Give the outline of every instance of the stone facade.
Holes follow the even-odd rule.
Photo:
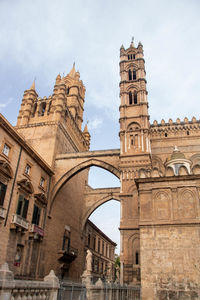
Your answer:
[[[10,270],[14,272],[15,276],[21,277],[34,278],[38,276],[41,259],[40,255],[42,242],[44,234],[44,228],[47,211],[47,206],[49,194],[49,183],[52,176],[53,172],[49,165],[41,158],[29,144],[25,142],[23,137],[0,115],[0,134],[1,138],[0,145],[0,197],[1,201],[0,208],[0,229],[1,233],[0,246],[1,250],[0,263],[8,262]]]
[[[142,43],[135,47],[133,40],[128,49],[120,48],[120,144],[120,149],[100,151],[89,151],[90,137],[87,126],[82,130],[85,88],[74,66],[68,75],[62,78],[57,76],[52,96],[48,98],[38,98],[34,84],[24,94],[16,128],[12,128],[5,119],[1,117],[1,175],[0,179],[2,190],[7,185],[6,196],[1,211],[1,227],[3,246],[1,261],[8,260],[10,269],[14,271],[12,253],[20,254],[12,247],[27,245],[32,252],[32,257],[41,257],[41,263],[38,263],[38,271],[31,271],[32,265],[26,261],[26,268],[20,274],[26,276],[33,274],[43,277],[53,268],[58,277],[78,279],[84,270],[86,229],[85,225],[89,216],[98,206],[111,199],[117,199],[121,204],[120,232],[121,236],[120,258],[121,262],[121,283],[141,285],[142,299],[194,299],[198,297],[200,282],[200,269],[199,265],[200,213],[199,209],[200,201],[199,185],[200,173],[200,121],[195,118],[165,122],[163,119],[160,124],[156,120],[151,125],[149,120],[145,65]],[[29,236],[28,230],[17,230],[11,223],[12,214],[16,213],[17,191],[25,189],[31,203],[28,217],[31,221],[31,209],[35,201],[44,202],[45,230],[41,247],[35,245]],[[120,179],[120,189],[93,189],[88,186],[88,171],[91,166],[97,166],[109,171]],[[47,184],[44,192],[47,202],[43,201],[38,186],[41,176]],[[34,173],[24,174],[27,164]],[[34,247],[41,248],[39,256]],[[6,155],[7,151],[10,151],[10,161]],[[19,156],[22,160],[18,167]],[[21,153],[21,147],[26,150]],[[42,241],[36,239],[38,244]]]
[[[88,220],[85,226],[85,233],[86,237],[85,241],[86,249],[90,250],[92,254],[92,274],[95,281],[99,278],[106,279],[111,282],[115,280],[114,276],[115,276],[114,271],[115,255],[115,248],[117,244],[115,243],[109,238],[94,224],[89,220]]]
[[[58,278],[79,280],[84,270],[85,260],[85,225],[88,218],[94,209],[92,206],[105,202],[101,198],[111,199],[115,195],[119,198],[119,189],[110,189],[96,190],[88,187],[88,176],[89,166],[81,168],[75,174],[69,176],[62,186],[56,189],[61,176],[64,159],[68,166],[64,165],[65,171],[76,169],[79,164],[78,156],[85,157],[80,155],[85,152],[85,156],[91,155],[89,151],[90,135],[86,125],[83,131],[81,130],[85,88],[74,65],[69,74],[61,79],[58,74],[52,95],[48,98],[39,98],[36,92],[34,82],[29,90],[25,90],[18,118],[17,125],[14,129],[2,115],[0,119],[0,128],[1,132],[0,151],[1,160],[0,171],[0,196],[1,202],[0,206],[1,234],[1,263],[7,261],[16,278],[41,278],[54,269]],[[108,157],[118,157],[119,150],[108,153]],[[57,194],[53,197],[55,189]],[[102,157],[102,153],[98,154]]]

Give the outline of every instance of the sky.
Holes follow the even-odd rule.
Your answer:
[[[200,50],[200,0],[123,0],[75,0],[71,1],[67,0],[0,0],[0,112],[15,126],[24,90],[29,89],[36,78],[36,91],[40,97],[52,95],[56,75],[68,74],[74,63],[86,88],[84,119],[84,124],[89,121],[88,127],[91,134],[91,150],[119,148],[119,80],[119,50],[122,44],[128,49],[132,36],[136,47],[140,40],[143,45],[145,59],[150,121],[165,119],[167,122],[170,117],[175,121],[178,116],[182,121],[186,115],[190,119],[194,116],[199,120],[200,64],[199,54]],[[111,185],[116,183],[111,176],[106,181]],[[95,172],[91,177],[95,187]]]

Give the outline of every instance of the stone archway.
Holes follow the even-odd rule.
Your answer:
[[[57,181],[52,190],[51,195],[51,201],[49,211],[49,216],[51,213],[52,207],[57,194],[64,184],[70,179],[78,173],[93,166],[99,167],[104,169],[110,172],[117,177],[120,178],[120,171],[114,166],[110,164],[109,163],[98,159],[93,158],[82,162],[66,172],[62,172],[65,174],[60,173],[62,174],[60,178]]]
[[[85,225],[87,221],[87,220],[94,211],[99,207],[105,203],[111,200],[115,200],[120,202],[120,198],[119,196],[120,190],[119,188],[105,189],[107,188],[103,189],[104,194],[103,196],[101,195],[98,197],[94,197],[97,198],[95,202],[87,209],[82,217],[81,227],[81,231],[83,232]],[[98,196],[98,190],[100,189],[95,189],[95,190],[97,193]],[[102,190],[101,191],[102,193]]]

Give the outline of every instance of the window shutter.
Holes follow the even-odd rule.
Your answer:
[[[29,202],[30,201],[24,198],[24,205],[22,215],[23,218],[26,218],[28,209]]]
[[[19,195],[18,204],[16,212],[17,215],[21,215],[23,200],[24,199],[23,195]]]
[[[8,186],[2,183],[0,183],[0,206],[3,206],[5,196],[7,187]]]

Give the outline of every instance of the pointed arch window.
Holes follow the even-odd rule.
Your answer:
[[[133,103],[132,94],[133,93],[129,92],[129,105],[132,105]]]
[[[132,73],[130,69],[129,69],[128,73],[129,77],[129,80],[132,80]]]
[[[49,114],[51,108],[52,102],[52,100],[50,100],[48,107],[47,115],[48,114]]]
[[[133,70],[133,80],[136,80],[136,70]]]
[[[40,116],[44,116],[44,115],[46,108],[46,102],[42,102],[40,105],[39,117]]]
[[[139,263],[139,255],[138,251],[136,251],[135,256],[135,262],[137,266]]]
[[[35,115],[37,107],[37,103],[34,103],[32,114],[33,118]]]
[[[137,94],[135,90],[134,95],[134,104],[137,104]]]

